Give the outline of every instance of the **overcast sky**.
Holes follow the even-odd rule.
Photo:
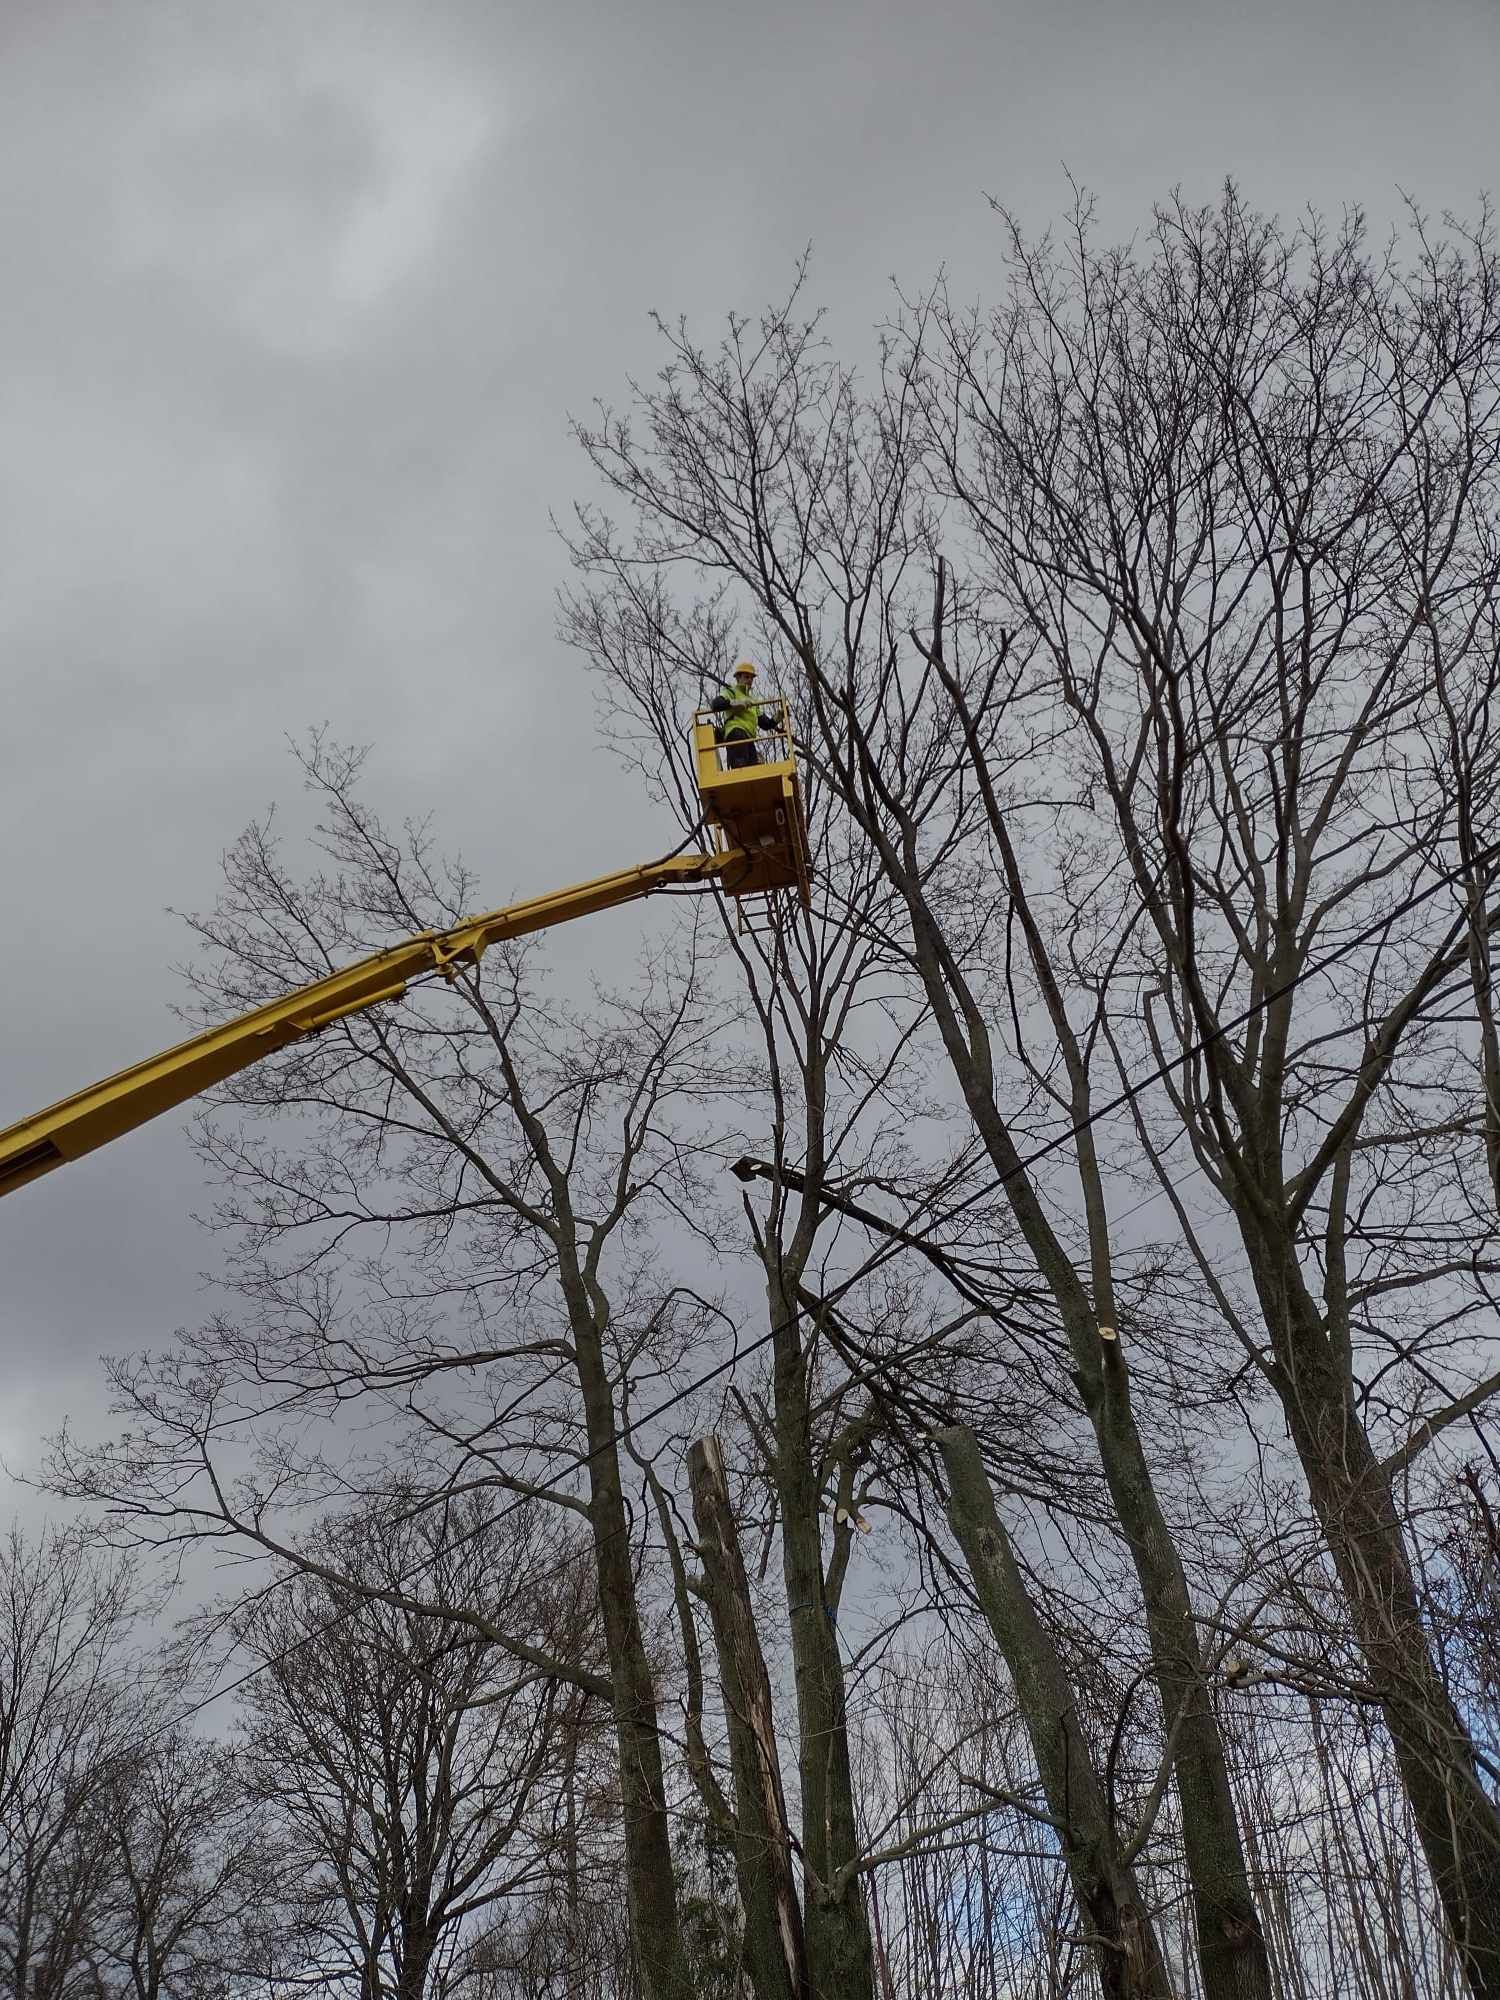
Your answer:
[[[0,1],[0,646],[3,650],[4,1014],[0,1030],[0,1125],[174,1039],[185,933],[167,910],[211,904],[221,852],[252,814],[296,793],[284,740],[318,723],[375,746],[373,790],[392,813],[429,811],[500,901],[653,852],[652,817],[594,742],[588,687],[552,632],[564,562],[547,519],[587,487],[566,419],[656,365],[650,308],[713,325],[783,294],[802,247],[815,246],[811,294],[852,344],[889,308],[891,275],[916,287],[946,263],[960,292],[981,293],[997,259],[991,194],[1039,229],[1066,203],[1065,167],[1097,193],[1110,231],[1127,235],[1174,184],[1204,200],[1232,173],[1259,207],[1394,210],[1404,188],[1430,208],[1466,208],[1496,182],[1500,12],[1492,0],[1183,4],[673,4],[203,0]],[[200,1173],[176,1117],[0,1204],[0,1454],[20,1470],[67,1413],[86,1430],[100,1423],[99,1354],[158,1341],[204,1312]],[[604,959],[629,948],[625,918],[589,931]],[[0,1514],[36,1503],[0,1482]]]

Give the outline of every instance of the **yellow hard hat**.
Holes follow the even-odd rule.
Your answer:
[[[757,671],[755,666],[750,660],[741,660],[733,667],[733,676],[738,679],[744,677],[753,679]]]

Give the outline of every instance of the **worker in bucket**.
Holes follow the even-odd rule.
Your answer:
[[[728,769],[742,769],[761,762],[757,741],[760,733],[778,728],[780,719],[775,712],[761,712],[754,693],[755,665],[743,658],[735,665],[731,678],[710,705],[718,716],[717,739],[727,746],[726,762]]]

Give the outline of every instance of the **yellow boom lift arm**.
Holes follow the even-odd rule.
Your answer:
[[[777,712],[780,726],[756,747],[780,754],[744,768],[730,769],[708,710],[693,718],[693,754],[704,823],[713,834],[713,851],[676,854],[465,920],[449,930],[423,932],[129,1067],[0,1132],[0,1195],[7,1194],[195,1097],[275,1051],[374,1005],[401,998],[412,981],[436,972],[451,980],[458,968],[475,966],[492,944],[633,902],[665,889],[718,886],[734,898],[792,892],[805,909],[809,900],[807,841],[797,771],[784,703],[768,702],[761,706]]]

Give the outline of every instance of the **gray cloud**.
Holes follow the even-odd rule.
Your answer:
[[[1066,201],[1065,160],[1123,233],[1174,183],[1203,199],[1231,172],[1264,207],[1360,203],[1389,216],[1404,185],[1431,207],[1469,207],[1491,173],[1497,16],[1482,4],[1270,6],[817,6],[333,4],[83,6],[19,0],[5,12],[0,84],[0,637],[8,698],[0,761],[7,855],[0,1118],[20,1114],[169,1039],[185,935],[164,908],[211,902],[219,853],[254,810],[294,789],[282,739],[320,721],[378,746],[371,782],[392,811],[433,809],[499,899],[654,849],[652,813],[594,744],[588,691],[551,634],[562,559],[547,525],[583,482],[565,417],[656,365],[648,307],[711,320],[783,293],[802,245],[815,244],[813,291],[856,351],[890,303],[889,274],[918,286],[946,263],[960,291],[979,292],[994,264],[989,192],[1040,225]],[[202,1309],[197,1272],[213,1255],[186,1218],[203,1190],[176,1120],[4,1203],[0,1451],[19,1464],[66,1412],[97,1421],[97,1356],[160,1337]],[[615,919],[562,949],[619,962],[631,927]]]

